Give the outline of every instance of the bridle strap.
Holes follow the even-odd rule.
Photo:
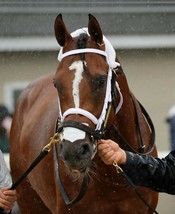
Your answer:
[[[118,82],[116,80],[115,85],[116,83],[116,87],[118,91],[120,98],[119,104],[117,106],[115,112],[115,114],[117,114],[121,108],[123,104],[123,96],[120,89]]]
[[[72,205],[79,201],[84,195],[87,190],[89,182],[89,176],[87,175],[84,176],[83,179],[80,189],[79,194],[72,200],[71,201],[65,190],[61,181],[59,169],[58,156],[56,145],[55,143],[54,145],[54,158],[56,178],[59,188],[61,194],[63,198],[66,205]]]
[[[59,187],[60,192],[63,198],[66,205],[72,205],[79,201],[84,195],[87,190],[89,183],[89,176],[87,175],[84,176],[83,179],[80,189],[80,190],[77,196],[72,200],[71,201],[63,186],[60,175],[59,166],[59,162],[58,155],[57,146],[55,143],[53,149],[54,157],[54,163],[56,178],[57,183]],[[60,118],[58,117],[55,124],[55,133],[59,133],[62,127],[60,125]],[[65,125],[66,127],[66,124]]]
[[[70,120],[68,121],[63,121],[58,127],[57,132],[60,133],[63,129],[65,127],[71,127],[79,129],[87,133],[92,136],[96,139],[101,139],[103,133],[99,132],[101,131],[95,130],[89,126],[86,125],[82,123],[74,121],[70,121]]]
[[[93,114],[86,110],[79,108],[71,108],[67,109],[63,114],[62,116],[62,120],[63,122],[65,118],[69,115],[74,114],[78,114],[82,115],[86,117],[94,123],[92,124],[95,124],[96,125],[98,121],[98,120]]]
[[[71,55],[85,53],[97,53],[97,54],[105,56],[107,59],[107,53],[104,51],[98,49],[90,48],[84,48],[82,49],[77,49],[66,52],[61,55],[61,58],[59,55],[59,61],[60,61],[64,58]]]

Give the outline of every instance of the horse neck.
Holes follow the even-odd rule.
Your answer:
[[[125,131],[125,133],[132,131],[128,129],[134,129],[134,120],[135,116],[133,104],[131,99],[129,87],[127,81],[127,80],[124,74],[120,76],[119,76],[118,80],[120,87],[121,92],[123,96],[123,105],[121,109],[116,116],[116,122],[117,120],[119,131],[120,129],[122,133],[123,131],[124,129]],[[126,130],[126,126],[130,128],[127,129]]]
[[[148,127],[136,98],[134,96],[131,92],[128,85],[127,80],[124,74],[123,74],[119,76],[118,76],[117,80],[119,84],[121,92],[123,96],[123,103],[122,107],[118,113],[117,114],[113,123],[117,128],[119,132],[132,147],[137,150],[140,148],[140,138],[138,135],[138,131],[136,127],[136,113],[138,117],[138,122],[141,129],[143,141],[149,142],[150,133]],[[114,134],[116,133],[112,133],[112,137],[110,133],[110,136],[112,139],[117,141],[117,135]],[[134,98],[135,102],[132,102]]]

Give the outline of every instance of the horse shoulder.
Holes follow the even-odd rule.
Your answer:
[[[47,102],[48,99],[44,99],[45,94],[45,90],[47,90],[47,95],[55,93],[55,98],[56,96],[55,90],[52,83],[53,75],[46,75],[31,82],[27,87],[21,94],[17,102],[13,118],[13,121],[11,131],[11,137],[10,135],[12,147],[13,149],[14,144],[17,145],[19,144],[21,146],[25,144],[21,143],[25,141],[24,140],[30,141],[32,137],[35,137],[33,133],[33,135],[30,134],[32,133],[34,128],[36,128],[38,122],[39,123],[40,118],[42,114],[42,110],[44,112],[45,105],[44,104],[40,105],[41,102]]]

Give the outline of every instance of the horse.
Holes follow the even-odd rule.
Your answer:
[[[128,213],[133,214],[153,213],[150,207],[146,206],[126,180],[116,170],[114,166],[105,165],[98,155],[98,140],[102,138],[109,138],[119,143],[122,148],[136,153],[157,156],[156,146],[154,144],[153,130],[143,108],[130,89],[121,65],[111,44],[103,34],[99,22],[93,15],[89,14],[88,27],[77,30],[70,34],[64,22],[61,13],[55,19],[54,27],[56,40],[61,47],[58,57],[59,63],[55,74],[45,75],[31,82],[18,99],[14,113],[10,137],[10,163],[13,180],[17,181],[38,155],[43,147],[47,145],[54,133],[58,134],[58,141],[53,145],[53,149],[27,176],[17,188],[17,201],[22,214],[81,214],[85,213],[104,214],[124,214]],[[158,200],[158,194],[148,188],[138,187],[138,191],[152,207],[156,208]]]

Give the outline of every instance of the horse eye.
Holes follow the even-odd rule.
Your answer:
[[[96,86],[100,87],[104,87],[106,83],[106,76],[98,76],[95,78]]]
[[[98,86],[101,87],[103,87],[105,85],[106,81],[106,79],[100,79],[98,82]]]

